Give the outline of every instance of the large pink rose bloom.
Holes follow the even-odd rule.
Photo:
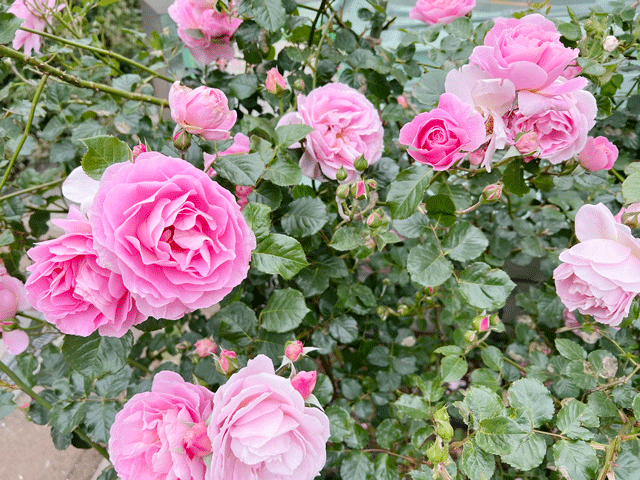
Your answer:
[[[137,302],[138,309],[146,315],[158,318],[176,319],[193,310],[208,307],[220,301],[246,277],[249,267],[251,252],[256,246],[255,236],[246,223],[232,194],[210,179],[206,173],[183,160],[165,156],[156,152],[147,152],[139,155],[135,164],[126,162],[110,165],[103,174],[99,190],[88,213],[94,235],[94,245],[103,264],[122,275],[123,282]]]
[[[457,96],[446,92],[441,97],[437,108],[418,115],[412,121],[401,128],[399,135],[399,142],[410,147],[406,151],[415,159],[421,163],[433,166],[434,170],[446,170],[469,153],[477,149],[485,140],[486,134],[485,123],[482,115],[470,105],[462,102]]]
[[[612,213],[602,204],[596,205],[585,205],[578,211],[575,221],[575,231],[580,243],[561,253],[559,257],[562,263],[553,272],[557,292],[563,303],[570,311],[577,310],[584,315],[591,315],[596,321],[616,327],[627,315],[633,300],[640,291],[640,241],[632,236],[631,231],[627,226],[616,222]]]
[[[208,432],[212,442],[212,458],[210,467],[207,471],[206,480],[314,480],[326,462],[326,443],[330,434],[328,418],[320,409],[305,406],[303,398],[293,387],[288,379],[275,375],[272,361],[264,355],[259,355],[231,377],[215,394],[214,405]]]
[[[228,100],[224,93],[218,89],[201,86],[194,90],[185,86],[181,86],[179,82],[175,82],[171,87],[168,98],[172,119],[185,130],[190,133],[201,136],[205,139],[211,141],[226,139],[230,137],[230,130],[236,122],[237,116],[235,111],[229,109]]]
[[[87,336],[97,330],[101,335],[122,337],[132,326],[144,321],[147,317],[137,310],[135,302],[124,285],[120,275],[102,266],[93,247],[93,238],[90,224],[74,205],[72,206],[66,220],[57,220],[53,222],[65,230],[65,234],[56,239],[39,243],[27,252],[34,264],[26,268],[31,274],[26,283],[27,297],[33,306],[42,313],[47,321],[56,325],[61,332],[81,336]]]
[[[370,101],[362,94],[349,86],[339,83],[331,83],[315,89],[306,98],[303,94],[297,97],[298,111],[284,115],[277,125],[296,124],[305,124],[315,129],[306,138],[305,151],[300,161],[300,166],[305,175],[314,179],[323,180],[323,176],[335,180],[337,171],[342,167],[348,172],[347,182],[354,180],[358,175],[353,163],[363,155],[369,166],[381,159],[383,148],[383,128],[378,112]]]
[[[155,375],[151,392],[138,393],[131,398],[117,415],[111,428],[108,449],[110,459],[121,480],[203,480],[206,468],[202,457],[211,452],[211,443],[203,432],[207,432],[204,424],[210,415],[213,407],[213,393],[201,386],[187,383],[176,372],[162,371]]]
[[[7,11],[23,21],[21,26],[40,31],[45,31],[53,16],[53,12],[61,10],[64,6],[62,2],[56,8],[56,0],[15,0]],[[39,35],[21,30],[17,30],[13,40],[13,48],[17,50],[23,47],[25,55],[31,55],[31,51],[40,52],[41,38]]]
[[[431,25],[438,24],[446,24],[450,23],[457,18],[464,16],[472,10],[476,5],[476,0],[418,0],[415,6],[410,12],[409,17],[426,23]]]
[[[234,49],[230,44],[231,38],[235,33],[243,20],[223,11],[219,11],[211,5],[217,3],[197,0],[176,0],[168,9],[169,16],[177,23],[179,37],[187,47],[195,59],[202,64],[209,64],[219,58],[230,59],[234,57]],[[230,2],[230,8],[233,9],[233,2]]]
[[[555,81],[578,56],[579,50],[565,47],[562,43],[554,23],[539,14],[530,14],[520,19],[510,18],[496,18],[494,27],[485,35],[484,45],[475,47],[470,57],[470,64],[477,65],[493,77],[512,80],[517,90],[537,90],[545,88]]]

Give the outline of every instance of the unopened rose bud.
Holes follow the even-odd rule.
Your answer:
[[[365,171],[368,167],[369,166],[367,161],[363,154],[362,156],[355,160],[354,165],[357,171],[361,172]]]
[[[486,316],[478,316],[474,318],[472,324],[474,329],[479,332],[484,332],[488,330],[490,326],[490,322],[489,317],[485,315]]]
[[[524,155],[529,155],[533,153],[538,149],[539,143],[539,138],[538,134],[534,131],[529,131],[520,136],[520,138],[516,141],[515,146],[520,153]]]
[[[640,227],[640,212],[626,211],[622,216],[622,223],[632,228],[636,228]]]
[[[132,150],[132,161],[135,162],[138,156],[142,153],[146,153],[147,151],[146,146],[143,144],[137,144]]]
[[[404,304],[400,304],[397,309],[398,314],[403,316],[407,315],[410,311],[411,309],[408,305]]]
[[[236,354],[234,351],[230,351],[223,349],[220,354],[219,358],[216,359],[216,368],[219,373],[226,376],[230,375],[238,369],[238,363],[236,358]]]
[[[375,212],[373,212],[368,217],[366,222],[369,228],[374,229],[379,227],[382,223],[382,218],[379,213]]]
[[[618,46],[619,42],[617,38],[615,36],[609,35],[604,39],[603,44],[603,49],[608,52],[611,52],[615,50]]]
[[[445,446],[441,438],[436,438],[436,440],[427,450],[427,456],[429,460],[434,464],[438,464],[447,460],[449,455],[448,450]]]
[[[438,422],[436,426],[436,434],[442,438],[445,442],[449,442],[453,437],[454,431],[450,423],[448,422]]]
[[[317,378],[317,371],[306,372],[308,371],[302,371],[297,374],[291,379],[291,383],[294,389],[300,393],[303,399],[307,399],[312,393],[315,387]]]
[[[336,196],[341,199],[345,199],[348,198],[350,189],[349,185],[344,184],[337,186],[336,192]]]
[[[384,321],[386,320],[391,310],[387,307],[382,305],[377,307],[376,312],[380,319]]]
[[[294,341],[288,341],[285,346],[285,356],[293,362],[297,361],[302,354],[303,350],[303,343],[298,340]]]
[[[286,83],[284,78],[278,71],[276,67],[273,67],[267,74],[265,85],[266,90],[270,93],[274,95],[279,95],[284,92],[287,88]]]
[[[299,91],[304,91],[305,87],[305,85],[304,81],[300,78],[299,78],[295,80],[293,85],[294,89],[295,89]]]
[[[221,58],[217,60],[216,63],[220,71],[224,71],[229,61],[223,58]]]
[[[490,316],[490,322],[491,326],[495,326],[494,327],[500,324],[500,319],[498,315],[496,314]]]
[[[184,130],[180,130],[173,138],[173,143],[177,150],[185,151],[188,150],[191,144],[191,135]]]
[[[200,422],[193,425],[189,431],[184,434],[183,441],[183,447],[186,454],[191,461],[196,457],[203,457],[210,454],[212,451],[212,444],[207,432],[207,427],[204,422]]]
[[[336,179],[339,181],[343,181],[347,179],[348,175],[348,173],[344,167],[340,167],[336,172]]]
[[[365,183],[368,189],[372,191],[377,189],[377,187],[378,185],[376,180],[374,179],[369,179],[365,181]]]
[[[397,101],[398,103],[401,107],[406,109],[408,107],[408,103],[406,99],[403,95],[401,95],[397,97]]]
[[[434,421],[439,422],[449,422],[450,419],[447,408],[448,407],[444,406],[443,407],[436,411],[433,416]]]
[[[206,338],[202,338],[204,339],[198,340],[195,344],[196,349],[196,353],[201,359],[212,354],[215,354],[217,350],[217,345],[211,340]]]
[[[497,201],[500,199],[502,192],[502,186],[499,184],[492,184],[487,186],[483,190],[482,195],[482,199],[483,203],[488,203]]]
[[[470,344],[471,343],[475,342],[475,341],[477,337],[476,332],[472,331],[473,330],[469,330],[464,333],[464,338],[465,342]]]
[[[367,192],[365,182],[362,180],[360,180],[351,186],[351,192],[352,196],[359,200],[364,199],[367,197]]]

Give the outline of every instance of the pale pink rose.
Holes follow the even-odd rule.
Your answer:
[[[30,309],[31,307],[27,299],[27,293],[24,284],[18,279],[9,275],[1,260],[0,261],[0,332],[2,339],[9,354],[16,355],[23,352],[27,348],[29,341],[28,335],[23,331],[18,329],[12,330],[3,330],[3,327],[7,327],[13,325],[13,321],[4,321],[14,318],[17,312]]]
[[[608,52],[612,52],[613,51],[618,47],[619,43],[619,40],[614,36],[610,35],[606,37],[605,38],[603,42],[603,49]]]
[[[18,355],[26,350],[28,346],[29,342],[29,338],[26,332],[16,329],[17,330],[2,331],[2,340],[8,353],[12,355]]]
[[[475,47],[470,57],[470,64],[477,65],[493,77],[511,80],[518,90],[537,90],[545,88],[555,81],[578,56],[579,50],[565,47],[562,43],[554,23],[539,14],[530,14],[520,19],[512,18],[494,18],[494,26],[485,36],[484,45]]]
[[[211,176],[215,176],[215,172],[212,167],[218,156],[233,155],[240,155],[250,153],[250,139],[242,133],[237,133],[234,137],[234,142],[229,148],[216,154],[212,154],[204,153],[204,161],[205,171]]]
[[[359,175],[353,163],[362,155],[370,166],[382,157],[384,131],[378,112],[370,101],[362,94],[349,86],[339,83],[331,83],[315,89],[306,97],[302,95],[298,96],[298,111],[284,115],[278,122],[278,126],[290,124],[305,124],[315,129],[306,138],[304,145],[305,150],[300,162],[303,173],[311,178],[322,181],[324,177],[335,180],[337,171],[342,167],[348,174],[344,182],[351,182]]]
[[[91,225],[75,206],[72,206],[66,220],[54,220],[53,223],[64,229],[65,234],[56,239],[38,243],[26,253],[35,263],[26,269],[31,273],[26,283],[27,297],[30,303],[39,311],[43,313],[45,319],[56,326],[63,333],[81,336],[87,336],[98,330],[100,335],[122,337],[132,326],[143,322],[146,318],[136,307],[136,303],[125,286],[120,275],[106,268],[100,263],[94,246]]]
[[[228,101],[224,93],[218,89],[201,86],[194,90],[185,86],[181,86],[179,82],[175,82],[171,87],[168,98],[172,119],[187,132],[200,136],[209,141],[222,140],[230,138],[230,130],[236,122],[237,116],[235,110],[229,110]]]
[[[589,130],[595,125],[595,118],[597,111],[596,101],[592,94],[583,90],[579,90],[562,96],[561,102],[569,108],[560,110],[555,108],[558,104],[555,99],[550,99],[546,105],[548,109],[541,112],[540,104],[544,106],[544,97],[539,96],[541,103],[531,107],[536,110],[529,110],[523,105],[509,117],[508,123],[511,137],[514,141],[518,133],[532,131],[537,134],[539,142],[539,149],[536,155],[541,158],[549,160],[552,164],[557,164],[567,160],[578,154],[585,147]]]
[[[199,339],[195,344],[196,349],[196,353],[201,359],[212,354],[215,354],[217,350],[217,345],[212,340],[207,338]]]
[[[410,12],[409,17],[426,23],[430,25],[441,24],[446,24],[450,23],[457,18],[467,15],[476,5],[476,0],[418,0],[416,4]]]
[[[299,392],[300,394],[305,400],[310,397],[315,387],[317,379],[317,371],[303,371],[298,373],[291,379],[291,383],[295,390]]]
[[[248,362],[247,366],[236,373],[215,393],[213,410],[208,432],[211,439],[213,456],[205,478],[209,480],[314,480],[326,462],[326,444],[330,433],[329,418],[319,409],[305,406],[303,397],[293,387],[288,379],[276,375],[271,360],[263,354]]]
[[[585,145],[583,149],[578,155],[578,159],[581,165],[586,169],[591,171],[608,170],[612,168],[618,156],[618,150],[616,146],[605,137],[600,136],[598,137],[588,137]]]
[[[612,213],[602,204],[596,205],[585,205],[578,210],[575,221],[575,232],[580,243],[561,253],[559,258],[562,263],[553,272],[557,293],[564,304],[570,311],[577,310],[584,315],[590,315],[598,322],[615,327],[621,323],[628,313],[633,300],[640,291],[640,240],[633,237],[629,227],[616,222]]]
[[[303,344],[300,340],[296,340],[287,344],[285,350],[285,354],[286,358],[287,358],[293,362],[297,361],[303,353]]]
[[[203,480],[206,468],[203,457],[211,452],[209,439],[204,436],[204,424],[211,414],[213,407],[213,393],[201,386],[187,383],[176,372],[162,371],[155,375],[151,392],[138,393],[131,398],[117,415],[111,428],[108,449],[110,459],[121,480]]]
[[[56,0],[15,0],[12,5],[8,8],[7,13],[10,13],[23,20],[21,26],[40,31],[46,31],[48,26],[52,21],[54,11],[59,11],[65,7],[62,2],[56,7]],[[31,51],[40,52],[41,40],[40,35],[21,30],[17,30],[13,40],[13,48],[17,50],[23,47],[25,55],[31,55]]]
[[[222,11],[218,11],[214,6],[216,2],[202,2],[194,0],[177,0],[167,9],[170,16],[178,25],[178,35],[197,61],[204,64],[209,64],[218,59],[231,59],[234,55],[234,50],[230,43],[233,36],[242,22],[240,18]],[[233,8],[232,1],[229,8]]]
[[[177,319],[194,310],[211,306],[221,300],[246,277],[249,267],[251,252],[256,246],[255,236],[246,223],[232,194],[210,179],[208,175],[184,160],[168,157],[156,152],[139,154],[135,164],[125,162],[109,166],[102,175],[100,188],[88,213],[94,236],[94,246],[104,266],[122,275],[123,283],[136,301],[138,309],[146,315],[158,318]]]
[[[407,152],[420,163],[431,165],[436,170],[446,170],[469,153],[474,151],[484,142],[486,135],[485,125],[482,115],[468,104],[464,103],[456,96],[445,92],[440,98],[438,108],[418,115],[412,121],[401,128],[399,136],[399,142],[409,146]]]
[[[274,67],[268,71],[266,80],[265,85],[266,90],[270,93],[276,95],[287,89],[287,86],[284,78],[278,71],[276,67]]]
[[[515,143],[516,148],[521,154],[526,155],[531,155],[537,150],[539,142],[538,134],[534,131],[530,131],[523,134]]]

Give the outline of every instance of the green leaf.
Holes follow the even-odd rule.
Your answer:
[[[505,409],[500,397],[490,390],[484,387],[471,387],[465,397],[465,402],[474,416],[478,422],[488,418],[504,415],[505,413]]]
[[[473,439],[471,439],[464,444],[460,465],[463,472],[472,480],[491,480],[495,467],[495,461],[494,456],[479,449]]]
[[[284,26],[287,16],[281,0],[247,0],[246,2],[245,12],[248,11],[253,17],[257,24],[266,29],[273,32]]]
[[[368,476],[372,474],[374,470],[374,466],[369,454],[361,452],[352,452],[348,454],[347,458],[342,461],[340,468],[340,474],[342,479],[357,480],[367,480]]]
[[[0,44],[6,44],[12,42],[14,38],[16,32],[19,28],[22,22],[23,21],[12,14],[6,13],[0,13]]]
[[[102,174],[110,165],[131,160],[133,154],[127,144],[112,136],[103,136],[84,138],[79,140],[88,148],[82,159],[82,168],[90,177],[99,180]]]
[[[264,164],[258,152],[249,154],[235,155],[226,155],[216,158],[214,166],[216,172],[224,178],[237,185],[250,186],[254,186],[264,171]]]
[[[441,364],[441,370],[442,382],[451,382],[456,381],[466,374],[468,367],[467,363],[462,357],[451,355],[443,358]]]
[[[342,315],[331,322],[329,329],[331,336],[343,344],[347,344],[355,341],[358,337],[358,323],[353,317],[346,315]]]
[[[582,32],[580,26],[572,23],[565,22],[560,24],[557,28],[559,33],[564,37],[569,40],[574,41],[580,40],[582,37]]]
[[[332,241],[329,245],[336,250],[343,251],[348,251],[353,250],[362,246],[364,242],[361,233],[354,227],[344,226],[335,231]]]
[[[615,405],[611,399],[609,399],[605,393],[601,391],[597,391],[590,394],[588,400],[588,405],[598,417],[608,417],[610,418],[618,416],[618,411]],[[640,412],[640,408],[636,409],[636,404],[634,399],[634,415],[637,419]],[[640,407],[640,399],[637,405],[637,407]]]
[[[407,394],[403,394],[399,399],[394,402],[395,407],[398,408],[399,414],[417,420],[424,419],[428,419],[431,417],[430,410],[430,403],[422,397]]]
[[[463,271],[459,280],[460,291],[469,304],[478,308],[490,310],[496,310],[504,306],[505,302],[515,285],[504,271],[495,269],[490,269],[489,265],[479,262],[473,264]]]
[[[95,386],[96,393],[102,397],[109,398],[117,397],[121,393],[128,387],[133,372],[131,368],[126,366],[115,374],[107,375],[96,381]]]
[[[391,456],[387,454],[376,455],[375,462],[375,476],[376,480],[399,480],[399,476],[398,467],[395,459]]]
[[[486,452],[498,455],[507,455],[515,451],[526,436],[526,432],[522,428],[516,421],[509,417],[500,416],[485,419],[480,422],[479,429],[476,435],[476,441],[478,446]]]
[[[111,427],[115,420],[115,417],[118,410],[117,406],[115,402],[87,402],[87,408],[84,422],[87,426],[92,439],[96,442],[100,442],[105,443],[109,441]]]
[[[496,372],[500,372],[502,368],[504,361],[502,351],[496,347],[492,346],[488,346],[481,351],[481,357],[485,365]]]
[[[290,160],[279,155],[275,162],[269,165],[263,174],[263,178],[270,181],[275,184],[281,186],[288,186],[300,183],[302,176],[302,172],[299,166]]]
[[[533,434],[529,434],[522,442],[511,454],[501,456],[502,460],[510,465],[523,471],[528,471],[540,465],[543,461],[547,452],[547,446],[544,439],[541,435]]]
[[[543,423],[551,420],[555,412],[553,400],[549,391],[542,383],[537,380],[528,378],[515,381],[508,391],[509,395],[509,402],[512,407],[524,409],[528,414],[534,428],[538,427]]]
[[[371,289],[365,285],[357,283],[350,283],[346,284],[338,285],[338,294],[339,302],[337,303],[338,307],[347,309],[359,314],[363,315],[369,312],[377,303],[376,298]]]
[[[635,172],[625,179],[622,185],[622,194],[626,202],[627,203],[631,203],[640,202],[640,170]]]
[[[416,100],[426,105],[429,109],[435,107],[439,103],[440,97],[445,91],[445,83],[446,73],[442,70],[438,69],[434,69],[423,75],[415,85],[414,88],[413,95]]]
[[[330,442],[343,442],[346,437],[350,435],[353,429],[353,420],[347,411],[340,407],[336,406],[330,406],[325,411],[330,423]]]
[[[12,413],[16,405],[13,401],[13,393],[4,391],[6,392],[0,392],[0,419],[3,418]]]
[[[433,287],[438,286],[445,282],[453,273],[453,266],[450,261],[446,259],[436,244],[419,244],[411,249],[407,258],[407,268],[412,280],[426,287]]]
[[[394,443],[402,439],[403,435],[403,431],[398,420],[389,418],[387,418],[380,423],[376,429],[376,438],[377,442],[382,448],[391,449]]]
[[[318,295],[322,293],[329,288],[329,275],[321,264],[313,264],[302,270],[296,277],[296,281],[302,292],[307,297]]]
[[[530,189],[526,184],[524,178],[524,167],[521,159],[518,158],[510,162],[505,169],[503,179],[505,190],[519,196],[522,196],[528,193]]]
[[[288,280],[297,274],[300,270],[308,265],[304,251],[298,241],[291,237],[279,234],[269,234],[262,240],[258,244],[256,248],[252,253],[252,266],[262,272],[270,274],[279,274],[284,278]]]
[[[281,220],[282,228],[286,233],[295,237],[304,237],[312,235],[320,231],[329,220],[325,203],[320,198],[302,197],[291,202],[287,211]]]
[[[585,349],[572,340],[556,338],[555,340],[555,344],[558,351],[562,356],[570,360],[583,360],[587,358],[587,355]]]
[[[594,433],[582,427],[599,427],[599,419],[591,409],[585,404],[572,398],[560,411],[557,418],[557,426],[561,434],[574,439],[583,440],[590,440],[594,437]]]
[[[90,336],[84,337],[65,335],[62,347],[62,353],[70,367],[85,376],[96,377],[105,373],[115,373],[126,365],[126,360],[132,347],[133,337],[130,331],[121,338],[100,336],[97,331]]]
[[[271,227],[270,213],[271,211],[268,206],[260,203],[255,203],[251,202],[245,206],[245,207],[242,211],[243,216],[248,225],[254,233],[258,241],[262,240],[266,236],[268,235]]]
[[[5,246],[12,244],[15,240],[15,238],[11,230],[4,230],[0,236],[0,247]]]
[[[615,479],[634,480],[640,480],[640,442],[636,438],[635,440],[623,442],[618,453],[613,470],[615,474]]]
[[[252,96],[258,89],[258,82],[255,74],[241,74],[234,77],[229,83],[229,87],[233,96],[240,100],[246,99]]]
[[[221,336],[242,346],[246,346],[253,342],[257,332],[258,320],[253,310],[244,303],[235,301],[231,303],[220,310],[215,316],[221,321],[220,332]]]
[[[308,134],[314,130],[313,128],[305,124],[292,124],[290,125],[284,125],[276,128],[277,141],[277,145],[281,147],[288,147],[297,142],[305,138]]]
[[[446,255],[455,260],[460,261],[466,261],[475,259],[484,252],[488,245],[488,240],[481,230],[467,222],[460,222],[455,224],[444,241],[443,246]]]
[[[267,331],[279,333],[287,332],[299,326],[306,314],[310,311],[306,304],[303,296],[300,291],[289,288],[275,290],[271,295],[266,305],[260,315],[261,327]]]
[[[391,184],[387,196],[387,201],[394,219],[404,219],[410,217],[415,211],[421,201],[433,175],[432,168],[422,165],[417,164],[401,172]]]
[[[63,402],[65,403],[56,403],[50,412],[49,423],[60,435],[69,435],[83,420],[86,409],[85,403],[77,402],[69,403]]]
[[[457,218],[455,214],[455,205],[452,199],[447,194],[437,194],[427,198],[425,202],[425,207],[430,218],[434,220],[438,224],[445,226],[450,226],[454,224]]]
[[[562,440],[553,445],[553,451],[556,467],[561,475],[572,480],[592,480],[597,477],[597,471],[599,463],[596,452],[590,445],[582,441],[573,442],[573,441]]]

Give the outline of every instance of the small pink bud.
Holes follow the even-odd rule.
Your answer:
[[[177,150],[185,151],[188,150],[191,144],[191,140],[190,135],[186,130],[180,130],[173,138],[173,143]]]
[[[484,203],[494,202],[500,199],[502,192],[502,186],[499,184],[493,184],[486,186],[483,190],[482,195],[482,199]]]
[[[517,140],[515,144],[516,148],[521,154],[525,155],[529,155],[537,150],[539,145],[539,138],[538,134],[534,131],[530,131],[525,133]]]
[[[367,179],[365,183],[369,190],[376,190],[378,185],[376,180],[374,179]]]
[[[472,152],[468,155],[469,161],[472,165],[480,165],[484,160],[486,152],[486,148],[483,147],[473,152]]]
[[[217,65],[220,71],[224,71],[229,61],[223,58],[219,58],[216,62]]]
[[[253,190],[253,186],[243,186],[239,185],[235,187],[236,196],[241,197],[246,197],[250,194],[251,194]]]
[[[216,367],[219,373],[225,375],[229,375],[235,371],[238,367],[238,363],[236,358],[236,354],[234,351],[230,351],[223,349],[221,352],[219,357],[216,361]]]
[[[480,323],[480,325],[478,331],[480,332],[484,332],[488,330],[490,326],[489,316],[484,316]]]
[[[626,208],[624,207],[622,207],[618,213],[614,216],[614,218],[618,223],[622,223],[622,215],[626,212]]]
[[[293,85],[296,90],[300,91],[304,91],[305,87],[305,84],[303,79],[299,78],[295,80],[294,85]]]
[[[565,308],[562,315],[564,321],[565,327],[572,328],[580,327],[580,323],[577,320],[574,314],[569,309]]]
[[[428,292],[429,290],[429,295],[433,295],[435,291],[434,287],[429,287]]]
[[[132,150],[132,157],[133,163],[141,153],[146,153],[147,151],[146,146],[143,144],[137,144]]]
[[[285,356],[293,362],[297,361],[302,354],[303,350],[303,343],[297,339],[295,342],[287,342],[285,349]]]
[[[309,372],[303,371],[297,374],[291,379],[291,383],[295,390],[299,392],[304,399],[307,399],[311,395],[316,384],[317,376],[317,372],[313,371]]]
[[[369,228],[374,229],[379,227],[382,223],[382,216],[377,212],[372,212],[368,217],[366,222],[369,227]]]
[[[603,49],[608,52],[612,52],[613,51],[617,48],[619,43],[618,39],[614,36],[609,35],[605,38],[603,42]]]
[[[401,107],[406,109],[408,107],[408,103],[406,99],[403,95],[401,95],[397,97],[397,101],[398,103]]]
[[[364,181],[360,180],[356,183],[355,189],[355,193],[354,196],[358,199],[362,199],[366,198],[367,194],[366,186]]]
[[[284,78],[278,71],[276,67],[274,67],[268,71],[266,80],[265,85],[266,90],[270,93],[274,95],[278,95],[287,89],[286,83]]]
[[[183,447],[189,459],[193,460],[194,457],[204,457],[212,452],[212,444],[207,432],[207,427],[204,422],[200,422],[193,425],[193,427],[183,436]]]
[[[204,339],[198,340],[195,344],[196,349],[196,353],[201,359],[211,354],[215,354],[217,350],[217,345],[211,340],[206,338],[202,338]]]

